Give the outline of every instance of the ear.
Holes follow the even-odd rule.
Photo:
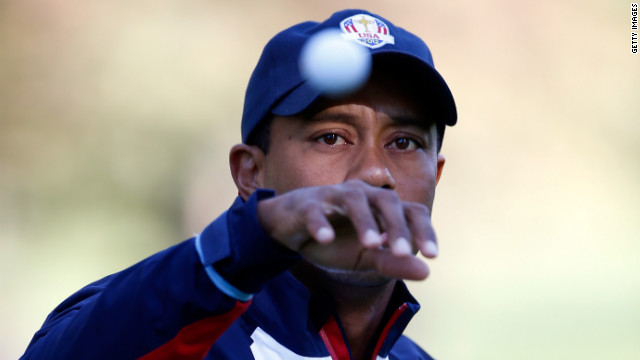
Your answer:
[[[436,180],[436,184],[439,182],[443,169],[445,162],[445,158],[442,154],[438,154],[437,157],[437,169]]]
[[[264,175],[265,156],[261,149],[256,146],[252,146],[244,144],[238,144],[232,147],[229,157],[231,172],[240,196],[246,201],[256,189],[263,187],[264,181]]]

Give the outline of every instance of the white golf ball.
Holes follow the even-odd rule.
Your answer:
[[[344,39],[340,30],[331,29],[319,32],[310,38],[304,46],[300,54],[299,65],[302,76],[308,81],[310,85],[321,91],[325,95],[332,97],[339,97],[348,95],[362,87],[367,80],[371,70],[371,53],[366,47],[358,44],[353,40]]]

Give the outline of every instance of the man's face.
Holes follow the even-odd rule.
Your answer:
[[[431,208],[438,174],[437,133],[435,125],[426,121],[415,103],[388,84],[372,82],[355,95],[345,100],[329,102],[321,106],[320,110],[307,116],[275,117],[270,128],[271,140],[265,166],[265,187],[273,189],[279,194],[301,187],[336,184],[357,178],[373,186],[389,188],[397,192],[402,200],[422,203]]]
[[[395,190],[402,200],[425,204],[428,208],[432,208],[436,184],[444,159],[437,154],[437,130],[433,123],[426,121],[415,101],[398,90],[399,86],[387,82],[373,81],[352,97],[339,101],[330,101],[320,105],[319,110],[304,116],[274,117],[270,131],[271,137],[269,151],[265,159],[264,187],[272,189],[278,194],[303,187],[335,184],[355,179],[364,181],[370,185]],[[355,236],[353,232],[345,231],[342,236]],[[338,237],[342,233],[337,229]]]

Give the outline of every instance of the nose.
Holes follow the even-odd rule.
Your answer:
[[[377,149],[374,145],[369,145],[360,150],[353,164],[347,180],[361,180],[372,186],[392,189],[396,189],[396,182],[389,170],[387,163],[389,159],[385,158],[384,149]]]

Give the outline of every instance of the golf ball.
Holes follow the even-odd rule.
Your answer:
[[[367,80],[371,70],[371,55],[370,50],[354,41],[343,38],[340,30],[329,29],[319,32],[311,37],[304,46],[301,52],[299,63],[301,73],[308,83],[328,97],[340,97],[348,95],[362,87]]]

